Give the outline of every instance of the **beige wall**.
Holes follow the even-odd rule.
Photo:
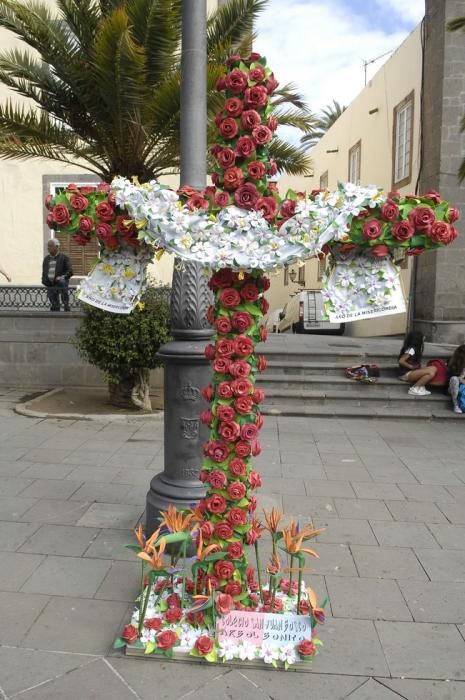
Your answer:
[[[348,152],[361,139],[361,185],[375,184],[389,191],[392,187],[393,109],[414,89],[414,133],[412,149],[412,180],[400,191],[407,193],[415,191],[420,156],[419,145],[421,66],[421,45],[420,26],[418,26],[380,69],[327,133],[311,151],[314,169],[313,177],[303,178],[283,176],[278,183],[282,195],[289,188],[308,191],[319,187],[321,175],[328,171],[328,187],[333,190],[339,181],[348,181]],[[405,332],[406,314],[385,317],[347,324],[346,333],[359,336],[399,334]],[[287,299],[298,287],[290,283],[289,287],[283,287],[283,273],[272,278],[271,301],[273,309],[284,305]],[[313,260],[306,263],[306,286],[317,288],[317,261]],[[402,271],[404,291],[409,291],[409,271]],[[370,115],[369,110],[379,110]],[[326,153],[335,149],[337,153]]]

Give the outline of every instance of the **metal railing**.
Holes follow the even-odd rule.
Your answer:
[[[47,290],[52,288],[39,285],[0,285],[0,311],[15,310],[42,311],[50,309],[50,303],[47,297]],[[80,311],[81,309],[78,301],[75,296],[78,287],[74,286],[68,286],[69,300],[69,304],[71,311]],[[57,291],[63,292],[63,287],[56,287]]]

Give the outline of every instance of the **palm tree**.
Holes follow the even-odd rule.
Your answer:
[[[333,100],[333,103],[324,108],[316,122],[315,127],[301,138],[301,144],[309,148],[313,147],[320,140],[346,109],[346,106],[342,106],[338,101]]]
[[[109,182],[116,173],[127,176],[136,175],[143,181],[178,171],[180,158],[180,82],[181,0],[56,0],[56,13],[40,0],[19,1],[0,0],[0,25],[14,33],[27,46],[0,53],[0,82],[33,102],[26,106],[9,101],[0,106],[0,159],[21,159],[44,158],[79,165]],[[231,0],[208,18],[208,109],[211,122],[221,98],[215,89],[216,81],[223,71],[223,63],[230,53],[248,52],[253,40],[253,26],[257,16],[267,4],[267,0]],[[314,118],[293,85],[289,84],[276,91],[274,99],[275,113],[281,123],[309,132]],[[303,150],[277,138],[271,152],[280,170],[295,174],[310,172],[310,160]]]
[[[465,17],[458,17],[454,19],[449,21],[446,28],[450,31],[460,31],[465,32]],[[465,180],[465,157],[461,163],[458,173],[459,181],[462,182]],[[460,127],[460,131],[463,133],[465,130],[465,114],[461,121]]]

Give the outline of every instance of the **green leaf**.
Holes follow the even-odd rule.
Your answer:
[[[154,652],[156,648],[156,644],[154,642],[150,641],[149,640],[146,644],[145,650],[145,654],[148,655]]]
[[[127,644],[127,642],[123,639],[121,637],[117,637],[119,638],[116,638],[113,644],[113,648],[116,649],[122,648],[126,646]]]
[[[273,659],[272,662],[271,661],[273,667],[276,668],[277,668],[277,661]]]
[[[129,544],[125,544],[124,547],[134,552],[138,553],[142,551],[142,549],[139,545]]]
[[[216,647],[214,647],[211,652],[203,657],[209,662],[215,662],[218,660],[217,651]]]
[[[257,305],[247,302],[244,303],[240,305],[252,315],[258,316],[262,315],[262,311],[261,310]]]
[[[225,558],[227,554],[227,552],[216,552],[209,555],[203,560],[206,562],[211,562],[220,560]]]

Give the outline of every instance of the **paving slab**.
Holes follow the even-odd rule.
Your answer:
[[[454,525],[450,524],[430,524],[429,528],[437,541],[444,549],[456,549],[465,550],[465,526]]]
[[[129,603],[133,603],[140,592],[141,567],[139,559],[138,561],[134,555],[132,562],[126,561],[113,561],[111,567],[94,596],[96,599],[125,601]]]
[[[416,554],[431,581],[465,581],[465,551],[453,550],[435,550],[417,549]]]
[[[462,700],[465,696],[465,683],[435,680],[420,680],[398,679],[383,679],[382,682],[387,686],[391,688],[407,700]]]
[[[444,515],[435,503],[404,501],[386,501],[386,504],[394,519],[398,521],[407,522],[438,523],[447,521]]]
[[[423,679],[427,678],[436,679],[465,680],[465,666],[463,662],[465,655],[465,642],[454,625],[407,622],[386,622],[376,621],[375,625],[389,666],[391,676]]]
[[[465,623],[465,582],[457,582],[443,581],[439,582],[399,581],[399,586],[415,621],[420,622],[454,623],[454,624]]]
[[[381,683],[373,679],[367,679],[369,680],[352,693],[347,696],[347,700],[399,700],[401,696]]]
[[[346,518],[382,520],[392,520],[392,516],[383,501],[378,500],[360,499],[347,499],[335,498],[334,500],[337,512],[341,518]]]
[[[278,700],[289,700],[291,691],[293,698],[315,698],[315,700],[343,700],[366,680],[361,677],[334,675],[325,675],[317,672],[319,657],[316,657],[313,663],[313,669],[311,674],[294,673],[290,676],[282,673],[273,674],[268,671],[250,670],[243,671],[249,680],[258,685],[269,697]]]
[[[24,552],[42,554],[47,554],[67,556],[81,556],[97,536],[100,531],[97,529],[80,527],[49,524],[44,524],[33,534],[29,538],[18,551]]]
[[[408,547],[415,548],[417,547],[439,549],[438,543],[426,526],[422,523],[413,522],[391,522],[370,520],[370,524],[378,541],[381,546],[394,547]]]
[[[34,623],[26,636],[21,642],[21,646],[28,648],[36,648],[44,650],[75,652],[90,654],[106,654],[110,652],[114,640],[121,629],[123,622],[127,622],[128,608],[127,603],[116,601],[106,601],[89,599],[65,597],[54,597],[49,602]]]
[[[337,513],[335,508],[333,499],[329,497],[308,497],[304,495],[299,496],[287,495],[283,495],[283,506],[285,513],[300,518],[308,519],[337,518]]]
[[[89,598],[94,596],[111,566],[111,562],[107,560],[101,560],[86,558],[63,556],[47,556],[22,586],[22,590],[27,593],[44,593],[56,596],[73,596],[85,598]],[[34,555],[21,555],[25,557]]]
[[[316,549],[320,559],[312,559],[311,564],[311,572],[318,574],[331,574],[341,576],[356,576],[357,572],[355,567],[350,548],[348,546],[340,544],[318,544]]]
[[[0,552],[0,591],[18,591],[21,587],[38,567],[45,558],[44,556],[33,554],[28,554],[12,552]]]
[[[25,523],[0,521],[0,551],[16,551],[41,525],[37,523]]]
[[[24,513],[30,509],[33,505],[37,503],[37,499],[27,498],[23,498],[19,496],[6,496],[0,498],[0,518],[4,521],[18,521]]]
[[[359,576],[366,578],[409,579],[420,580],[427,580],[426,573],[412,550],[407,548],[399,548],[375,547],[360,545],[351,545],[351,549]]]
[[[83,503],[75,501],[55,499],[43,499],[34,501],[35,505],[27,509],[21,516],[21,521],[28,522],[47,523],[59,525],[74,525],[89,508],[89,503]]]
[[[86,481],[70,496],[69,500],[75,500],[83,502],[114,503],[130,503],[125,499],[130,490],[130,486],[121,484],[103,483],[97,483],[94,481]]]
[[[50,599],[48,595],[37,595],[14,592],[0,591],[0,645],[19,645],[25,636]],[[1,654],[0,656],[0,686],[4,686],[4,668],[1,662]]]
[[[412,484],[407,484],[399,483],[398,486],[407,500],[414,501],[424,501],[437,503],[446,502],[454,503],[456,496],[450,493],[445,487],[438,485]],[[448,487],[453,491],[455,492],[455,487]]]
[[[121,504],[93,503],[76,523],[81,526],[103,528],[120,528],[122,529],[135,528],[143,512],[145,505],[142,507],[132,506]]]
[[[93,661],[92,657],[75,654],[68,654],[2,646],[0,650],[1,686],[6,694],[10,697],[27,689],[51,681]]]
[[[412,616],[405,602],[401,592],[395,581],[385,579],[351,578],[338,577],[327,575],[325,579],[330,599],[333,616],[337,618],[350,618],[376,620],[399,620],[412,621]]]
[[[405,496],[396,484],[384,483],[356,482],[352,482],[352,486],[355,492],[357,498],[363,499],[386,500],[405,500]]]
[[[454,524],[458,524],[465,525],[465,508],[463,503],[450,504],[448,503],[440,503],[439,506],[442,512],[449,522]]]
[[[21,496],[24,497],[52,499],[67,499],[73,495],[78,490],[82,484],[82,481],[63,480],[51,479],[36,479],[21,492]]]
[[[32,479],[28,479],[20,477],[4,476],[0,476],[0,497],[15,496],[25,489],[28,485],[32,483]]]
[[[355,497],[355,493],[349,481],[332,481],[324,479],[320,480],[314,479],[309,480],[305,480],[305,488],[308,496],[323,496],[336,497],[353,498]]]
[[[125,547],[125,545],[135,543],[134,535],[132,530],[116,529],[104,528],[100,532],[87,549],[84,554],[85,557],[120,560],[134,561],[134,553]]]
[[[328,518],[326,523],[322,517],[318,522],[318,527],[324,526],[326,529],[321,534],[317,536],[317,541],[323,543],[346,544],[377,545],[377,541],[368,521],[355,519],[340,519]]]

